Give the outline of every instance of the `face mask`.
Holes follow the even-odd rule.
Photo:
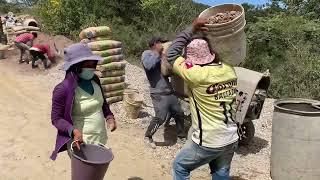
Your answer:
[[[86,80],[90,80],[94,77],[94,73],[95,69],[91,68],[82,68],[82,71],[79,75],[80,78]]]

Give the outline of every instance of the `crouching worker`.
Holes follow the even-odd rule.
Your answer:
[[[190,179],[190,172],[203,165],[209,164],[213,180],[229,180],[230,165],[236,148],[238,144],[237,124],[234,120],[237,79],[236,74],[233,67],[219,61],[217,56],[210,47],[206,40],[202,39],[193,39],[194,35],[200,31],[205,30],[204,25],[207,21],[200,19],[194,21],[192,28],[187,29],[180,34],[169,48],[167,56],[169,63],[173,64],[173,71],[183,79],[188,85],[190,89],[190,94],[189,94],[193,133],[191,138],[185,145],[177,155],[173,164],[173,180],[186,180]],[[182,51],[186,47],[186,55],[182,57]]]
[[[18,36],[16,38],[14,42],[16,46],[20,51],[20,56],[19,63],[22,63],[26,61],[28,63],[29,63],[29,59],[23,60],[23,56],[27,50],[28,50],[32,47],[34,39],[37,38],[37,33],[35,32],[31,32],[33,33],[25,33]]]
[[[49,68],[50,64],[48,64],[48,60],[52,63],[54,63],[54,57],[55,59],[54,53],[51,52],[50,47],[49,45],[45,44],[37,44],[33,46],[30,49],[30,53],[32,57],[32,68],[36,68],[38,66],[34,64],[36,63],[36,61],[40,59],[41,60],[43,64],[45,69]]]

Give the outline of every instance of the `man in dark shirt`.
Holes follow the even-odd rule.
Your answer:
[[[168,119],[168,120],[172,117],[175,119],[177,131],[177,135],[181,142],[185,142],[184,121],[184,114],[182,110],[177,97],[173,94],[173,90],[169,81],[167,77],[164,77],[161,73],[161,59],[163,48],[162,43],[167,42],[159,37],[153,37],[149,42],[149,50],[144,51],[142,55],[142,64],[145,70],[148,79],[150,84],[150,92],[155,111],[155,117],[151,121],[149,125],[145,134],[145,141],[152,146],[151,147],[155,148],[155,145],[153,141],[152,137],[162,124]]]

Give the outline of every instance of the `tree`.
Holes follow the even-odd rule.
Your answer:
[[[14,12],[20,12],[21,8],[20,10],[20,7],[15,4],[11,2],[10,3],[5,0],[0,0],[0,13],[3,12],[1,13],[6,13],[11,11]]]
[[[271,3],[261,6],[255,6],[248,4],[243,4],[246,12],[246,24],[247,46],[248,52],[245,67],[261,72],[270,69],[272,77],[272,84],[270,90],[270,95],[275,98],[282,97],[294,97],[319,98],[319,91],[317,86],[320,84],[320,26],[318,22],[319,9],[316,0],[272,0]],[[111,27],[113,33],[111,38],[123,42],[123,48],[127,59],[132,62],[137,62],[143,50],[147,48],[147,42],[150,37],[156,35],[165,36],[172,39],[176,34],[190,24],[192,20],[200,14],[207,6],[195,3],[191,0],[125,0],[121,1],[115,0],[97,0],[93,1],[89,0],[39,0],[35,8],[41,18],[45,29],[54,34],[62,34],[72,38],[77,41],[79,32],[83,29],[90,26],[106,25]]]
[[[283,3],[287,6],[290,13],[299,15],[303,15],[311,19],[320,19],[320,4],[319,0],[283,0]]]
[[[37,0],[11,0],[10,2],[16,5],[23,7],[32,7],[34,5],[39,1]]]
[[[312,20],[299,16],[293,16],[283,13],[273,17],[259,18],[258,22],[248,28],[247,32],[248,40],[248,53],[245,67],[258,71],[264,71],[269,68],[272,76],[271,96],[276,98],[283,97],[294,97],[315,98],[319,98],[319,91],[316,86],[320,83],[320,55],[320,51],[317,49],[320,37],[320,25]]]

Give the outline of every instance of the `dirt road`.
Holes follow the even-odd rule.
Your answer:
[[[52,89],[56,82],[52,82],[44,72],[40,70],[31,70],[30,65],[24,64],[18,65],[14,56],[10,59],[0,60],[0,146],[2,147],[0,153],[0,180],[66,180],[70,179],[70,160],[66,153],[61,153],[56,161],[51,161],[49,157],[53,149],[56,135],[56,129],[51,125],[50,114]],[[151,150],[143,145],[143,129],[136,124],[127,124],[120,120],[124,117],[123,112],[118,110],[123,106],[118,106],[116,111],[118,116],[119,127],[115,133],[108,132],[108,144],[114,152],[115,158],[110,166],[105,179],[112,180],[171,180],[171,166],[175,153],[179,150],[179,146]],[[247,147],[240,148],[235,155],[232,165],[231,173],[233,176],[232,180],[270,180],[269,173],[269,165],[271,134],[272,101],[268,101],[262,117],[259,121],[255,121],[256,132],[256,136],[253,143]],[[207,167],[203,167],[192,173],[192,179],[211,179],[209,175],[209,171]],[[60,72],[56,71],[57,74],[50,72],[50,76],[61,76]]]
[[[61,153],[57,160],[54,162],[48,159],[54,145],[56,131],[51,124],[50,117],[51,90],[39,76],[32,76],[19,68],[30,68],[29,66],[23,65],[18,67],[11,62],[0,61],[0,82],[1,86],[0,91],[1,96],[0,101],[0,125],[1,129],[0,134],[0,142],[1,146],[0,159],[0,176],[2,180],[62,180],[70,179],[70,161],[66,153]],[[109,142],[115,154],[115,158],[109,169],[106,179],[113,179],[117,180],[128,179],[148,179],[152,180],[163,179],[170,179],[171,176],[162,171],[163,167],[162,164],[153,160],[151,154],[144,147],[142,139],[142,132],[138,131],[134,128],[122,128],[120,124],[119,129],[113,133],[109,133]]]

